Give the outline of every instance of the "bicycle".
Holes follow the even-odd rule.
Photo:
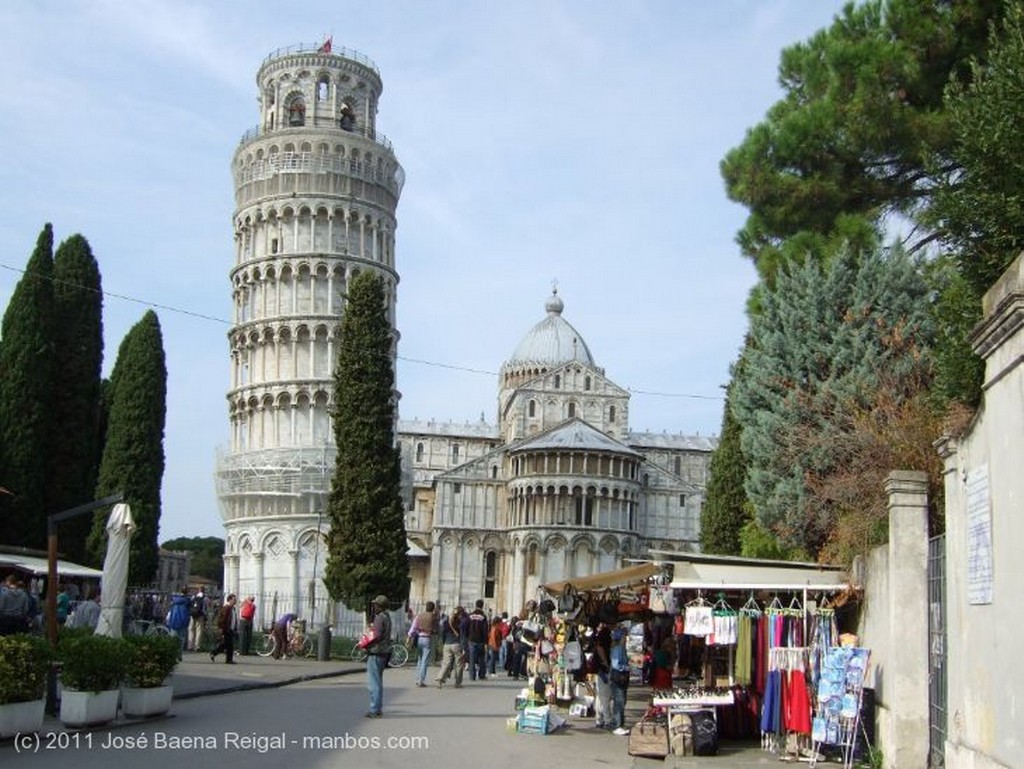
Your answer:
[[[402,667],[407,663],[409,655],[408,649],[402,643],[394,643],[392,646],[391,654],[387,665],[392,668],[398,668]],[[354,662],[360,663],[365,661],[368,655],[365,649],[354,646],[350,655],[350,659]]]
[[[132,620],[127,627],[127,634],[137,636],[165,636],[174,635],[174,632],[165,625],[159,622],[148,620]]]
[[[285,657],[313,657],[315,653],[314,641],[310,635],[289,630],[288,643],[284,653]],[[271,633],[265,633],[256,645],[256,654],[263,657],[274,655],[277,647],[277,638]]]

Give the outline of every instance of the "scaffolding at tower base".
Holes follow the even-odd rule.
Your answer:
[[[233,510],[250,508],[245,498],[285,497],[294,499],[308,497],[319,500],[327,497],[337,450],[332,446],[317,447],[276,448],[241,452],[218,451],[215,478],[216,490],[225,521],[237,517]],[[309,509],[314,510],[319,506],[318,502]]]

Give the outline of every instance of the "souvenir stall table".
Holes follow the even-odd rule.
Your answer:
[[[523,623],[520,636],[528,647],[529,673],[527,684],[516,699],[517,716],[509,720],[509,728],[521,733],[542,734],[550,733],[565,723],[565,716],[585,717],[591,714],[595,696],[587,666],[587,655],[584,651],[593,629],[598,624],[597,611],[608,611],[609,597],[621,595],[638,596],[645,588],[647,581],[663,572],[662,567],[647,563],[618,570],[542,585],[536,611]],[[617,613],[611,620],[618,621]]]
[[[651,555],[672,563],[673,578],[670,584],[677,617],[672,634],[688,667],[688,677],[669,691],[655,691],[654,704],[665,707],[670,716],[714,711],[714,718],[703,718],[704,729],[716,728],[715,737],[761,737],[762,748],[786,759],[812,756],[811,719],[814,688],[824,653],[839,643],[834,611],[828,607],[828,598],[849,590],[839,567],[660,551]],[[669,729],[673,747],[687,748],[688,744],[676,738],[674,727]],[[698,722],[695,718],[688,728],[698,738]]]

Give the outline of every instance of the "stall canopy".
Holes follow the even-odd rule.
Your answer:
[[[46,558],[18,554],[0,553],[0,568],[12,568],[21,570],[36,576],[45,576],[48,572],[48,563]],[[57,560],[57,571],[60,576],[71,577],[81,577],[98,578],[102,577],[103,572],[99,570],[65,560]]]
[[[618,570],[585,576],[549,583],[542,586],[545,591],[552,595],[558,595],[564,592],[566,585],[571,585],[578,591],[582,592],[606,589],[627,587],[646,583],[649,578],[662,572],[662,567],[653,563],[643,563]]]
[[[668,551],[652,551],[652,557],[674,566],[671,587],[676,589],[735,590],[804,590],[831,592],[843,590],[848,584],[848,578],[842,567],[819,564],[683,553]]]

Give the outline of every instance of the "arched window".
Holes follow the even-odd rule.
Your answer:
[[[560,375],[556,374],[554,377],[554,389],[559,389],[561,380],[560,379]]]
[[[537,564],[538,549],[536,543],[531,543],[527,551],[526,566],[526,572],[528,576],[533,576],[537,574],[538,562]]]
[[[614,424],[616,420],[616,407],[613,405],[609,407],[609,423]]]
[[[424,455],[424,445],[422,442],[418,442],[416,449],[416,462],[422,462]]]
[[[329,87],[327,76],[322,76],[317,83],[317,101],[322,103],[328,101]]]
[[[492,480],[497,478],[498,469],[497,465],[492,465],[491,470],[491,476]]]
[[[451,450],[452,458],[452,463],[458,463],[460,455],[460,447],[458,443],[454,443]]]
[[[305,123],[305,105],[303,99],[298,97],[290,102],[288,106],[288,116],[289,126],[303,126]]]
[[[536,402],[531,399],[528,404],[528,416],[532,418],[536,416]]]
[[[484,561],[484,585],[483,598],[494,598],[495,592],[497,573],[497,553],[492,550],[486,553]]]
[[[567,413],[569,418],[575,417],[576,413],[576,405],[573,401],[568,404],[568,409]]]
[[[674,457],[674,472],[677,476],[681,475],[681,457]]]
[[[591,389],[591,378],[589,375],[585,377],[584,385],[584,389],[588,391]]]

